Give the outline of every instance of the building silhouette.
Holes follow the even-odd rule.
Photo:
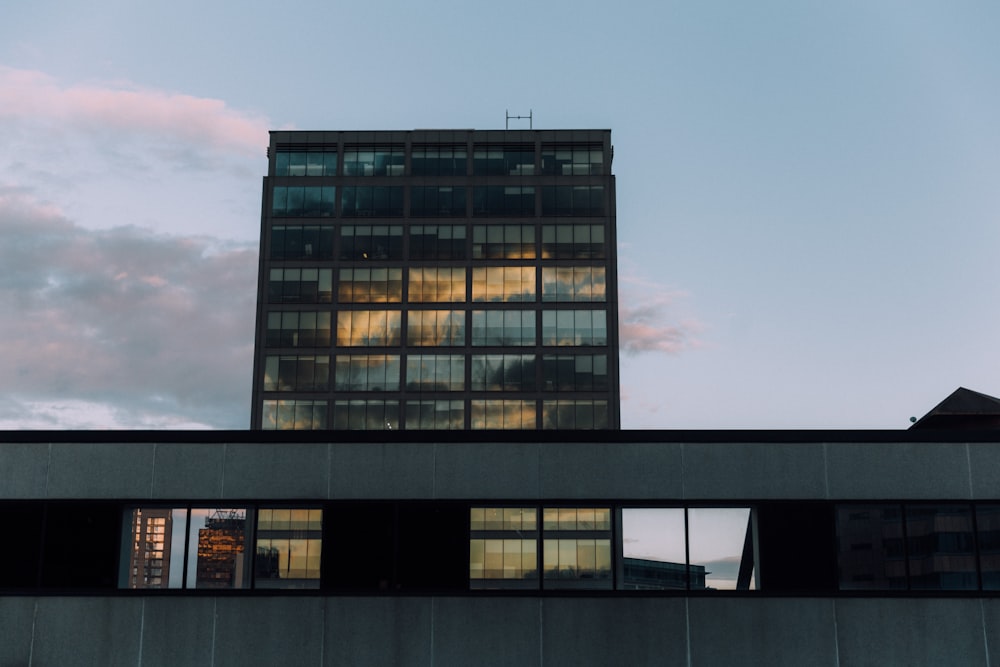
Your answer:
[[[252,418],[252,428],[266,430],[616,429],[620,427],[615,211],[611,137],[609,130],[417,130],[402,132],[272,132],[264,184]]]

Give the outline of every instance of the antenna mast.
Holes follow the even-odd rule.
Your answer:
[[[525,116],[517,115],[510,115],[509,110],[505,110],[506,117],[505,122],[505,129],[509,131],[509,120],[514,119],[529,119],[529,129],[533,129],[533,110],[529,109],[529,115]]]

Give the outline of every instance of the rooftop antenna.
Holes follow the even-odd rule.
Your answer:
[[[509,110],[505,110],[506,117],[505,124],[505,129],[509,131],[509,121],[512,119],[529,119],[529,129],[533,129],[533,110],[529,109],[529,115],[525,116],[517,115],[510,115]]]

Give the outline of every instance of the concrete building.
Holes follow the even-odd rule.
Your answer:
[[[350,439],[319,432],[29,432],[0,434],[0,515],[7,535],[0,556],[0,665],[50,665],[445,665],[988,665],[1000,662],[999,532],[1000,438],[996,430],[914,431],[813,431],[353,433]],[[201,590],[193,579],[172,579],[169,589],[129,588],[127,572],[135,509],[171,509],[175,562],[195,572],[197,538],[177,538],[197,530],[217,509],[238,510],[246,518],[248,555],[264,554],[264,567],[246,563],[242,588]],[[689,567],[687,583],[673,589],[629,590],[624,567],[629,558],[651,559]],[[287,549],[283,567],[273,568],[273,548]]]
[[[417,130],[413,131],[337,132],[272,131],[264,185],[252,419],[253,429],[457,430],[619,429],[618,324],[616,265],[615,196],[610,130]]]

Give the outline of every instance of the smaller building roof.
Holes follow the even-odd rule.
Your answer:
[[[981,393],[960,387],[912,425],[909,429],[951,429],[955,430],[978,429],[1000,429],[1000,399]]]

